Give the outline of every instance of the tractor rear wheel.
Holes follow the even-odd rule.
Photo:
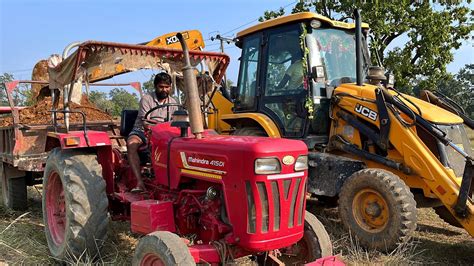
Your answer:
[[[239,128],[235,130],[232,134],[232,135],[243,136],[260,136],[264,137],[268,136],[267,134],[262,128],[258,127],[242,127],[244,128]]]
[[[390,251],[396,248],[399,244],[407,241],[416,228],[417,211],[414,196],[404,182],[397,176],[390,172],[380,169],[363,169],[350,176],[344,183],[339,196],[339,211],[341,219],[346,228],[357,237],[361,245],[382,251]]]
[[[440,206],[438,207],[433,207],[433,208],[435,212],[442,220],[450,225],[461,228],[463,228],[462,224],[453,216],[445,206]]]
[[[57,259],[72,258],[95,259],[106,237],[108,222],[108,201],[105,190],[106,185],[102,175],[102,171],[95,154],[85,154],[81,151],[61,150],[57,148],[51,151],[46,163],[43,180],[43,190],[42,203],[46,237],[51,254]]]
[[[0,180],[2,188],[2,196],[4,206],[11,209],[16,210],[23,210],[27,209],[27,189],[24,176],[18,177],[12,177],[8,176],[6,168],[9,167],[7,164],[0,162]]]
[[[295,244],[287,248],[280,249],[281,255],[278,259],[282,261],[286,265],[302,265],[314,261],[319,258],[333,255],[332,254],[332,244],[329,236],[326,230],[320,221],[310,212],[306,211],[305,213],[304,234],[302,239]]]
[[[188,248],[181,238],[175,234],[167,231],[158,231],[149,234],[142,238],[140,240],[135,250],[132,265],[136,266],[167,265],[195,265],[194,260]]]

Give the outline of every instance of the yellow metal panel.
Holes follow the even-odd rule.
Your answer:
[[[181,50],[182,49],[178,39],[177,40],[176,34],[179,32],[173,32],[158,37],[149,42],[144,45],[150,46],[170,48],[177,49]],[[191,30],[187,31],[183,31],[181,32],[190,50],[199,50],[199,48],[204,48],[205,46],[201,32],[197,30]]]
[[[242,113],[238,114],[230,114],[222,115],[221,118],[224,121],[240,119],[249,119],[253,120],[259,124],[266,132],[269,137],[275,138],[279,138],[281,137],[280,132],[278,128],[272,120],[267,116],[263,114],[259,113]]]
[[[431,122],[438,124],[458,124],[463,123],[462,118],[444,109],[409,95],[401,94],[419,107],[422,113],[422,117]],[[362,86],[358,86],[354,83],[349,84],[342,84],[334,90],[334,95],[342,92],[361,97],[369,99],[375,100],[375,92],[376,86],[365,84]],[[355,104],[361,102],[352,98],[351,103],[352,107],[346,109],[352,112],[354,110]],[[373,110],[377,110],[375,104],[363,103],[362,105],[366,106]],[[403,100],[412,110],[416,111],[416,109],[410,102]],[[392,90],[388,91],[395,96],[396,92]],[[350,100],[346,97],[345,99]]]
[[[327,23],[333,27],[341,28],[346,29],[355,29],[355,23],[348,23],[337,21],[332,20],[324,16],[315,13],[309,12],[300,12],[302,13],[290,14],[292,15],[283,16],[273,19],[268,20],[253,26],[242,31],[237,34],[237,38],[256,32],[269,28],[282,25],[289,23],[300,21],[316,19]],[[369,28],[369,25],[366,23],[362,23],[362,28]]]
[[[227,114],[232,114],[233,103],[227,99],[220,93],[216,92],[212,99],[212,107],[210,107],[210,112],[208,116],[208,128],[216,130],[219,134],[229,132],[230,128],[230,125],[222,121],[221,116]]]

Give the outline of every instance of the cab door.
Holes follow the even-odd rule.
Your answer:
[[[300,45],[301,25],[298,23],[283,27],[266,31],[264,34],[263,57],[260,76],[262,77],[261,84],[258,111],[267,115],[277,124],[280,129],[282,136],[290,138],[300,138],[304,136],[307,119],[307,113],[304,106],[307,95],[307,91],[304,86],[304,63],[303,52]]]

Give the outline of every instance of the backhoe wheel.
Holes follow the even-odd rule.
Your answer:
[[[4,206],[11,209],[16,210],[23,210],[27,209],[27,189],[24,176],[20,177],[16,177],[12,178],[7,175],[6,167],[9,167],[4,163],[0,162],[0,178],[2,189],[2,197]]]
[[[339,195],[339,211],[341,219],[346,228],[359,239],[361,245],[382,251],[390,251],[396,248],[399,244],[407,241],[416,228],[416,203],[413,195],[403,181],[397,176],[390,172],[380,169],[363,169],[350,176],[345,182]]]
[[[132,265],[137,266],[143,266],[182,265],[195,265],[194,260],[188,248],[181,238],[177,236],[177,235],[167,231],[158,231],[149,234],[142,238],[140,240],[135,250]]]
[[[94,260],[106,237],[108,223],[109,219],[107,210],[108,202],[105,189],[106,185],[102,175],[102,169],[98,162],[95,154],[86,154],[82,151],[73,151],[53,149],[47,160],[43,180],[43,192],[42,203],[46,237],[51,254],[58,259],[72,258],[90,259]]]
[[[463,227],[461,223],[453,216],[445,206],[440,206],[438,207],[433,207],[434,210],[437,215],[445,222],[453,226],[461,228]]]
[[[246,127],[242,128],[239,128],[235,130],[232,134],[232,135],[243,136],[260,136],[264,137],[268,136],[267,134],[262,128],[258,127]]]
[[[326,230],[319,220],[310,212],[306,211],[305,215],[304,234],[302,239],[295,244],[287,248],[280,249],[282,255],[277,258],[286,264],[284,265],[302,265],[314,261],[319,258],[332,255],[332,244],[329,236]]]

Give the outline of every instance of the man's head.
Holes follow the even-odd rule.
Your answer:
[[[171,90],[171,76],[164,72],[162,72],[155,75],[154,82],[155,91],[158,99],[162,100],[168,97]]]

